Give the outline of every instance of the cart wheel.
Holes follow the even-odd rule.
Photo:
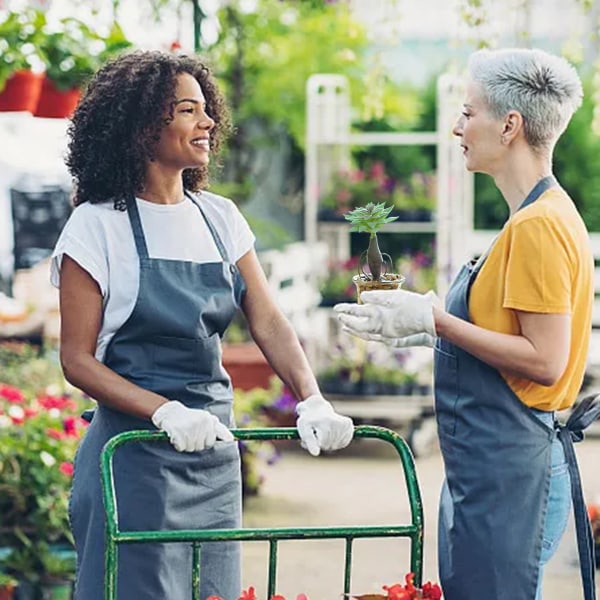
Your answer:
[[[437,427],[435,417],[427,417],[415,420],[410,424],[407,436],[407,442],[415,458],[427,456],[438,448]]]

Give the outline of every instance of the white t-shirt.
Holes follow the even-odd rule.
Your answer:
[[[139,285],[139,260],[127,211],[114,210],[112,202],[97,204],[83,203],[75,209],[60,235],[52,256],[51,283],[59,288],[59,274],[63,255],[67,254],[89,273],[98,284],[103,297],[104,314],[95,354],[98,360],[103,360],[107,344],[131,313],[136,303]],[[150,202],[137,198],[137,204],[148,251],[150,257],[199,262],[216,262],[222,260],[217,247],[202,215],[195,204],[187,196],[181,203],[164,205]],[[203,191],[197,198],[207,218],[220,237],[229,260],[235,263],[253,247],[255,238],[242,214],[231,200]]]

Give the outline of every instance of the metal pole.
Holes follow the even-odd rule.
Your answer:
[[[195,52],[199,52],[202,50],[201,35],[201,25],[206,16],[200,5],[200,0],[192,0],[193,8],[193,16],[194,38],[194,48]]]

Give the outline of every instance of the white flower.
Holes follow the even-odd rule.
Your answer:
[[[56,459],[52,455],[45,451],[40,452],[40,457],[45,466],[50,467],[54,466],[56,463]]]
[[[0,415],[0,429],[8,427],[12,425],[12,420],[6,415]]]
[[[61,417],[61,413],[59,409],[57,408],[51,408],[48,412],[49,416],[54,419],[57,419]]]
[[[8,410],[8,415],[13,418],[19,420],[24,418],[25,414],[24,410],[21,406],[17,405],[11,405],[9,409]]]

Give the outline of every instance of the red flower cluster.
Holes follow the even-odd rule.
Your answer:
[[[238,600],[257,600],[255,590],[255,588],[251,586],[247,590],[243,590]],[[272,596],[269,600],[287,600],[281,595],[276,594]],[[297,595],[295,600],[308,600],[307,596],[304,594]],[[207,600],[223,600],[220,596],[212,595],[207,598]]]
[[[390,586],[382,586],[387,594],[370,594],[351,596],[358,600],[442,600],[442,591],[439,585],[434,583],[426,582],[421,589],[414,586],[414,573],[410,573],[405,576],[405,584],[396,583]],[[238,600],[256,600],[255,587],[250,587],[242,592]],[[268,600],[286,600],[282,595],[274,595]],[[298,594],[295,600],[309,600],[305,594]],[[218,595],[208,596],[207,600],[223,600]]]
[[[442,591],[439,585],[429,582],[425,583],[421,589],[417,589],[414,585],[414,574],[410,573],[406,575],[404,585],[398,583],[391,586],[383,586],[383,589],[387,592],[387,596],[381,596],[387,600],[440,600],[442,597]]]

